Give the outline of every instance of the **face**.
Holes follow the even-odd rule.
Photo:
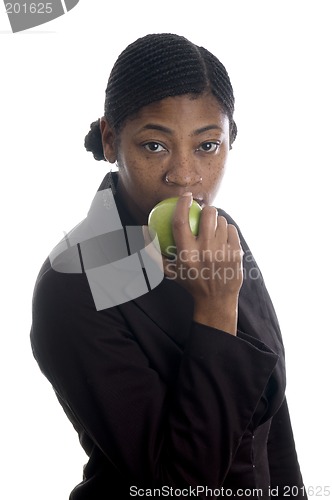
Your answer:
[[[229,121],[227,116],[222,110],[217,100],[212,95],[204,95],[194,98],[188,95],[167,98],[144,107],[131,119],[127,121],[118,138],[111,130],[106,121],[102,118],[101,127],[105,157],[112,162],[117,161],[119,168],[119,177],[117,193],[138,224],[147,224],[148,213],[157,203],[166,198],[180,195],[187,191],[191,191],[194,197],[202,206],[211,205],[218,191],[223,177],[229,149]]]

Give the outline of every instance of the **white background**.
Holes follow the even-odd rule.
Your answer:
[[[306,485],[315,488],[329,486],[332,497],[331,416],[330,223],[330,198],[332,87],[331,64],[332,31],[329,1],[260,1],[212,0],[203,3],[183,0],[122,2],[81,0],[77,7],[61,18],[23,33],[12,34],[3,4],[0,9],[0,52],[1,56],[0,101],[0,136],[2,253],[1,344],[1,491],[7,490],[4,499],[63,500],[81,479],[82,467],[86,460],[75,433],[32,357],[29,341],[32,290],[39,268],[53,246],[63,235],[85,216],[92,198],[107,169],[106,162],[97,162],[84,150],[83,141],[91,122],[102,115],[105,87],[110,70],[118,54],[136,38],[151,32],[173,32],[182,35],[214,52],[228,69],[236,96],[236,118],[239,134],[231,153],[226,177],[216,203],[230,213],[239,224],[261,268],[280,320],[287,354],[288,380],[287,392],[299,458]]]

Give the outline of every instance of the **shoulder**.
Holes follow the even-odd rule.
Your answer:
[[[229,214],[223,210],[219,208],[217,208],[218,211],[218,215],[220,216],[224,216],[228,223],[233,225],[237,228],[243,248],[244,251],[249,249],[248,245],[239,226],[235,220]]]

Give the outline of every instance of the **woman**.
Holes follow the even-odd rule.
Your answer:
[[[179,36],[168,34],[156,34],[143,37],[127,47],[115,63],[107,85],[104,117],[92,124],[84,144],[95,158],[118,164],[118,171],[105,176],[87,217],[50,256],[42,267],[35,288],[31,337],[34,355],[79,435],[81,443],[89,458],[82,482],[71,493],[71,500],[123,498],[135,496],[195,496],[207,498],[229,495],[261,497],[306,496],[297,459],[285,395],[284,351],[277,318],[257,265],[239,229],[226,213],[211,206],[223,176],[228,155],[236,136],[233,90],[226,69],[214,55]],[[107,272],[120,246],[127,244],[131,259],[137,249],[152,248],[147,231],[143,242],[136,241],[134,250],[128,235],[133,227],[146,226],[149,213],[156,203],[173,196],[179,197],[174,216],[173,229],[177,250],[176,259],[163,259],[165,276],[143,293],[122,265],[116,276]],[[198,238],[193,236],[188,225],[188,211],[194,197],[202,208]],[[103,302],[103,298],[120,290],[113,302]],[[146,277],[150,267],[140,261]]]

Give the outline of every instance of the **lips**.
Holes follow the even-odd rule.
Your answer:
[[[193,200],[194,200],[203,208],[206,204],[203,197],[200,195],[196,195],[198,196],[193,195]],[[180,197],[185,192],[180,192],[182,193],[168,193],[168,195],[163,197],[159,199],[157,203],[158,203],[168,198],[175,197]]]

